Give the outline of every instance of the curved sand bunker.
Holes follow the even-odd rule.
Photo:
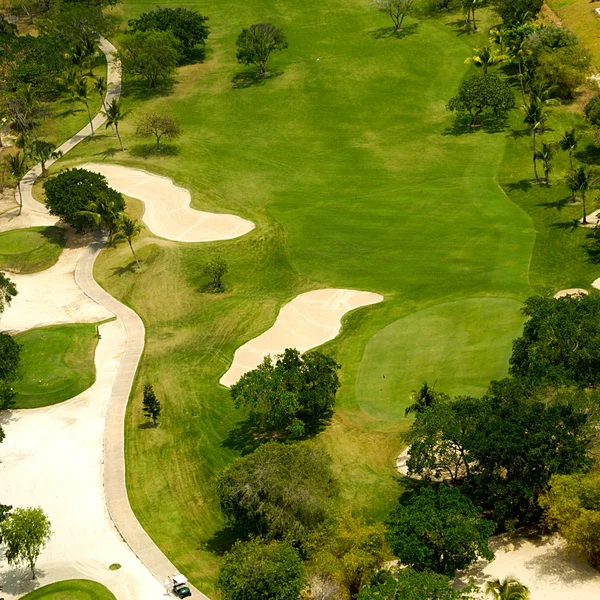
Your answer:
[[[570,288],[568,289],[562,290],[556,293],[553,297],[556,299],[567,296],[575,296],[588,295],[589,293],[588,291],[582,288]]]
[[[383,301],[383,296],[370,292],[342,289],[321,289],[301,294],[282,307],[274,325],[264,333],[248,342],[236,350],[232,365],[220,380],[221,384],[228,387],[237,382],[242,375],[258,366],[266,356],[281,354],[287,348],[296,348],[302,353],[335,338],[341,329],[341,319],[348,312],[363,306],[371,305]]]
[[[256,226],[252,222],[230,214],[219,214],[199,211],[191,208],[191,197],[188,190],[175,185],[171,179],[153,174],[142,170],[111,164],[86,163],[80,167],[101,174],[107,178],[109,186],[124,194],[140,200],[145,203],[145,211],[142,220],[155,235],[175,241],[184,242],[204,242],[233,239],[250,232]]]

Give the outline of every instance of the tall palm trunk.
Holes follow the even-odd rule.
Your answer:
[[[582,201],[583,207],[583,216],[582,223],[587,225],[586,205],[585,191],[581,190]]]
[[[575,170],[574,169],[573,160],[573,152],[572,148],[570,149],[569,150],[569,155],[571,171]],[[576,202],[576,194],[574,189],[570,191],[572,191],[572,196],[571,200],[573,204]]]
[[[19,206],[19,210],[18,215],[21,215],[22,211],[23,203],[20,181],[20,179],[17,183],[17,187],[19,194],[19,199],[20,201]]]
[[[519,59],[518,63],[519,73],[519,77],[523,104],[526,105],[526,99],[524,85],[522,67],[522,59]]]
[[[121,152],[122,151],[124,151],[124,147],[122,141],[118,128],[118,123],[115,122],[114,127],[114,129],[118,138],[120,145]]]
[[[536,127],[534,127],[533,130],[533,161],[534,171],[536,182],[539,182],[539,178],[537,168],[537,158],[536,137]]]
[[[91,133],[91,137],[94,137],[94,130],[93,126],[92,119],[89,107],[89,103],[86,101],[85,103],[88,114],[89,124],[90,122]]]
[[[102,105],[104,112],[108,111],[106,105],[104,97],[101,92],[100,94]],[[111,123],[110,122],[111,129],[113,133],[114,136],[115,134],[115,128],[113,124]]]
[[[477,28],[475,16],[475,7],[472,7],[472,17],[473,31],[477,31]]]
[[[133,247],[131,239],[128,239],[128,242],[131,250],[136,262],[137,266],[138,269],[142,268],[141,267],[136,253]]]

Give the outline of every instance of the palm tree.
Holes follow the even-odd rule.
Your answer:
[[[91,136],[94,137],[94,131],[93,126],[92,119],[89,106],[89,91],[87,79],[83,77],[79,79],[76,89],[76,95],[79,100],[85,104],[88,113],[88,117],[90,125],[91,131]]]
[[[490,42],[497,44],[499,47],[500,53],[503,54],[506,43],[506,31],[502,25],[490,29],[489,34],[490,38]]]
[[[26,154],[23,152],[18,152],[17,154],[11,155],[7,155],[4,159],[4,161],[10,174],[16,179],[20,202],[19,205],[19,216],[22,211],[23,202],[21,188],[21,180],[28,171]]]
[[[478,48],[473,48],[473,55],[469,57],[465,60],[465,64],[473,64],[482,67],[483,73],[486,74],[489,67],[499,63],[507,59],[507,56],[500,54],[499,51],[494,48],[490,45]]]
[[[35,140],[31,146],[31,153],[34,159],[35,159],[41,163],[42,171],[42,177],[47,177],[46,162],[51,159],[58,159],[62,157],[62,153],[60,150],[56,150],[56,146],[53,143],[40,140]]]
[[[533,157],[534,171],[536,182],[539,182],[539,178],[537,170],[537,160],[538,156],[536,143],[537,139],[537,134],[544,122],[546,118],[545,112],[542,104],[533,102],[527,106],[524,106],[525,114],[524,122],[530,127],[533,137]]]
[[[542,142],[542,148],[538,152],[538,158],[542,161],[544,169],[544,174],[546,182],[546,185],[549,185],[549,176],[553,168],[551,163],[555,153],[556,147],[554,143],[548,143]]]
[[[114,130],[120,144],[121,151],[124,151],[124,147],[122,141],[118,127],[120,122],[132,111],[128,110],[124,111],[122,108],[122,102],[118,99],[113,99],[102,113],[107,118],[106,127],[114,126]]]
[[[509,50],[512,60],[517,63],[519,72],[519,78],[523,103],[526,104],[525,86],[524,83],[526,74],[525,74],[523,62],[523,58],[533,52],[528,48],[525,42],[531,31],[528,24],[522,24],[514,27],[507,32],[511,41]]]
[[[81,41],[79,45],[81,46],[83,57],[83,64],[88,66],[89,71],[88,76],[93,78],[93,74],[94,58],[96,57],[98,49],[95,40],[91,36],[87,36]]]
[[[427,382],[424,382],[418,391],[414,390],[411,395],[413,403],[405,409],[405,417],[412,413],[423,413],[427,408],[431,407],[434,403],[442,394],[435,392],[436,381],[433,386],[429,386]]]
[[[530,596],[530,592],[528,588],[513,577],[506,577],[501,581],[498,579],[486,582],[485,591],[486,595],[491,597],[495,600],[527,600]]]
[[[560,149],[564,151],[568,152],[570,163],[570,167],[572,171],[574,169],[573,160],[573,152],[577,147],[578,143],[581,138],[581,134],[577,134],[575,128],[570,129],[572,130],[566,130],[559,142]],[[572,191],[572,201],[575,202],[575,193],[576,192]]]
[[[71,96],[72,108],[71,110],[73,115],[75,112],[75,100],[77,96],[77,92],[79,84],[81,78],[75,68],[71,68],[62,75],[59,79],[59,83],[69,92]]]
[[[74,70],[77,70],[80,76],[82,76],[86,60],[86,52],[84,48],[81,43],[77,43],[71,50],[68,56],[69,57]]]
[[[80,215],[89,217],[95,224],[103,229],[108,236],[109,245],[114,242],[114,237],[119,228],[119,225],[123,217],[123,213],[116,204],[115,200],[106,193],[103,193],[89,203],[87,210],[79,212]]]
[[[141,269],[137,255],[133,247],[132,242],[133,238],[137,236],[140,233],[141,229],[136,220],[130,219],[127,215],[123,214],[118,225],[119,228],[113,240],[121,239],[125,239],[128,243],[134,257],[138,269]]]
[[[583,207],[583,216],[582,223],[587,225],[586,206],[586,193],[595,186],[597,179],[596,173],[591,169],[587,169],[583,166],[579,166],[579,167],[568,172],[565,178],[565,182],[568,188],[574,192],[578,192],[581,194]]]

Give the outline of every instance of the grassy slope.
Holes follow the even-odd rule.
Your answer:
[[[78,579],[59,582],[45,586],[24,596],[21,600],[116,600],[115,596],[105,587],[98,583],[88,580]]]
[[[35,408],[51,405],[72,398],[91,386],[95,380],[95,372],[94,357],[97,341],[95,324],[71,324],[32,329],[15,336],[16,341],[22,345],[21,364],[22,377],[15,386],[17,392],[16,408]]]
[[[56,263],[65,244],[65,231],[57,227],[34,227],[36,228],[14,230],[0,233],[0,269],[22,274],[38,272],[47,269]]]

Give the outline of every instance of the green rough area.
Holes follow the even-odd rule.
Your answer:
[[[58,227],[35,227],[27,229],[19,229],[0,233],[0,269],[22,274],[33,273],[48,269],[56,263],[65,245],[65,231]]]
[[[88,388],[94,383],[96,376],[94,358],[97,341],[95,324],[68,324],[33,329],[15,336],[15,340],[22,345],[21,362],[21,370],[22,378],[14,385],[17,392],[16,401],[16,408],[36,408],[52,405],[73,398]]]
[[[503,354],[498,352],[496,340],[508,335],[515,339],[522,330],[521,304],[514,300],[491,298],[478,298],[438,305],[412,314],[389,325],[373,336],[366,346],[356,385],[357,397],[362,409],[372,417],[383,420],[398,420],[403,418],[405,409],[410,403],[411,391],[419,388],[423,381],[436,384],[436,388],[446,393],[479,396],[485,392],[491,380],[501,378],[507,374],[510,347],[506,347]]]
[[[120,153],[109,131],[79,145],[61,161],[61,167],[104,159],[167,176],[190,190],[194,208],[236,214],[256,222],[256,230],[236,240],[203,244],[176,244],[154,238],[145,230],[135,242],[143,268],[137,273],[127,244],[104,250],[95,266],[95,277],[110,292],[136,310],[146,324],[146,348],[127,414],[126,435],[127,484],[130,501],[144,528],[180,570],[211,598],[222,554],[234,540],[224,526],[213,488],[214,476],[243,451],[236,425],[242,417],[218,382],[239,346],[272,326],[280,307],[301,292],[324,287],[344,287],[381,293],[385,302],[347,314],[340,336],[323,347],[342,365],[338,402],[332,423],[316,440],[332,455],[344,505],[369,518],[385,518],[402,488],[393,466],[409,421],[402,416],[408,395],[424,375],[398,368],[401,353],[414,353],[415,366],[428,365],[427,377],[454,392],[480,392],[490,379],[505,374],[512,341],[519,332],[519,304],[534,291],[551,292],[578,284],[588,288],[599,268],[585,261],[584,232],[561,225],[575,218],[579,208],[554,204],[568,194],[563,186],[532,186],[530,138],[516,109],[505,132],[481,129],[457,135],[445,106],[471,68],[463,63],[474,47],[487,43],[486,29],[495,22],[490,12],[481,11],[480,34],[462,35],[460,13],[438,20],[408,21],[405,37],[388,37],[388,20],[360,0],[324,0],[309,6],[299,0],[282,2],[197,0],[187,5],[211,17],[206,63],[182,67],[168,95],[148,95],[138,84],[124,83],[124,103],[134,112],[121,126],[127,152]],[[290,48],[272,58],[273,77],[249,86],[246,69],[235,62],[235,40],[243,26],[267,20],[284,28]],[[183,136],[157,156],[134,136],[137,114],[161,110],[181,118]],[[230,264],[223,294],[204,294],[201,265],[217,252]],[[163,406],[160,427],[152,428],[140,411],[143,383],[150,382]],[[391,371],[385,398],[374,393],[376,384],[366,362],[380,356]],[[555,113],[543,138],[558,138],[566,122],[581,123],[574,113]],[[424,340],[397,339],[388,353],[378,341],[407,325]],[[126,19],[155,7],[151,1],[124,0]],[[466,359],[457,373],[457,347]],[[556,173],[564,171],[564,155],[556,160]],[[456,344],[436,343],[456,336]]]
[[[81,579],[73,579],[48,585],[38,589],[23,596],[21,600],[116,600],[116,597],[104,586],[100,584],[89,580]]]

